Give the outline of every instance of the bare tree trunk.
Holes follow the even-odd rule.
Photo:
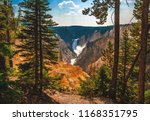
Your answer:
[[[39,29],[39,40],[40,44],[39,42],[40,46],[40,92],[42,92],[42,89],[43,85],[42,87],[43,83],[43,54],[42,41],[42,31],[41,24],[42,26],[41,19],[40,15],[39,16],[39,26],[40,24]],[[40,9],[39,12],[40,13]]]
[[[6,81],[6,75],[7,77],[6,68],[6,62],[5,57],[4,57],[0,55],[0,73],[1,71],[4,75],[2,76],[4,76],[4,80],[3,81]],[[2,80],[0,78],[0,80],[1,82]]]
[[[141,48],[138,52],[138,53],[135,58],[131,66],[131,68],[130,68],[125,80],[126,82],[126,84],[131,75],[133,71],[135,65],[139,58],[141,52]]]
[[[38,85],[39,81],[38,83],[39,78],[38,71],[38,64],[39,66],[38,59],[38,4],[37,0],[36,1],[36,9],[35,7],[36,20],[34,28],[35,30],[35,44],[34,48],[35,54],[35,68],[34,66],[35,70],[35,89],[37,92]]]
[[[143,0],[142,13],[142,24],[141,39],[141,49],[140,60],[139,67],[138,86],[138,103],[143,104],[144,102],[144,98],[145,82],[145,76],[146,62],[147,46],[148,30],[148,14],[149,0]]]
[[[11,11],[6,11],[5,15],[6,17],[6,25],[8,26],[6,32],[6,43],[7,41],[10,45],[11,43],[11,39],[10,30],[10,25],[11,27],[9,18],[13,17],[10,15],[12,13],[8,13]],[[9,59],[9,66],[12,67],[13,67],[13,63],[12,58],[11,56]],[[10,9],[10,5],[8,1],[6,0],[4,2],[5,7],[6,5],[8,9],[9,7]]]
[[[120,24],[120,14],[119,16],[120,12],[120,0],[115,0],[115,36],[114,51],[114,62],[112,74],[112,78],[111,93],[111,98],[115,100],[116,100],[116,92],[117,78],[118,69],[119,55],[119,49],[120,35],[120,27],[119,22]]]

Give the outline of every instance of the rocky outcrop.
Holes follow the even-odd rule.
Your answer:
[[[88,74],[90,71],[91,66],[92,66],[96,64],[99,67],[101,67],[102,63],[103,63],[100,58],[101,58],[102,54],[102,51],[107,48],[108,43],[111,42],[113,45],[114,43],[114,29],[110,29],[112,30],[106,32],[102,34],[99,32],[95,31],[90,38],[86,38],[87,45],[82,52],[78,57],[76,60],[75,66],[76,65],[77,65],[83,68],[83,70],[87,72]],[[121,37],[122,39],[122,34],[125,28],[123,25],[120,29]]]
[[[59,41],[59,46],[60,50],[61,58],[62,61],[67,63],[71,63],[71,59],[75,58],[76,56],[76,54],[72,51],[71,50],[65,42],[61,39]]]
[[[88,66],[92,63],[93,63],[99,59],[102,55],[102,50],[104,50],[107,46],[107,45],[110,40],[113,44],[113,38],[109,37],[108,38],[104,38],[98,39],[92,42],[88,42],[88,43],[87,45],[77,59],[75,65],[77,65],[83,68],[84,71],[88,72],[89,68],[88,70]]]

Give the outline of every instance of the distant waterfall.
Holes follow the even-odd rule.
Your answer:
[[[73,40],[72,49],[75,50],[76,50],[77,44],[79,39],[75,39]]]
[[[81,54],[83,50],[86,46],[86,44],[85,44],[82,46],[78,45],[78,40],[80,39],[74,39],[73,41],[72,48],[75,53],[76,53],[77,57]],[[73,66],[76,62],[76,59],[78,58],[74,58],[72,60],[71,58],[71,63]]]

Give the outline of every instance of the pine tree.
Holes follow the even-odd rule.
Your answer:
[[[129,43],[129,39],[127,30],[125,30],[123,38],[123,41],[121,45],[122,47],[123,59],[122,57],[123,67],[123,79],[124,83],[125,81],[127,71],[127,67],[129,60],[130,57],[129,52],[129,47],[130,47]],[[125,82],[123,88],[124,87],[126,87],[126,86]]]
[[[123,65],[123,69],[122,70],[123,73],[122,84],[123,82],[122,86],[123,90],[122,88],[122,97],[123,99],[126,91],[127,83],[125,79],[126,79],[127,69],[128,64],[130,56],[129,53],[129,41],[128,43],[129,39],[127,30],[125,30],[123,36],[123,40],[121,45],[122,55],[122,64],[120,65]]]
[[[98,88],[98,90],[101,91],[97,93],[100,93],[102,96],[109,97],[111,82],[111,75],[112,71],[111,68],[107,67],[109,66],[104,65],[99,69],[97,75],[98,73],[98,78],[97,76],[98,82],[99,84],[97,85],[99,85]]]
[[[43,76],[44,70],[47,71],[48,64],[52,63],[57,61],[57,39],[54,32],[51,29],[52,25],[53,26],[57,24],[52,20],[52,16],[47,12],[51,10],[48,5],[49,5],[48,0],[26,0],[19,4],[20,5],[22,13],[23,13],[20,18],[21,24],[23,26],[21,32],[19,36],[21,43],[21,45],[18,45],[19,51],[21,55],[24,59],[23,63],[19,66],[23,68],[23,74],[22,76],[31,81],[35,80],[34,81],[35,89],[42,90],[43,80]]]
[[[127,72],[125,82],[129,82],[128,81],[130,78],[132,74],[134,69],[137,67],[139,56],[141,52],[140,45],[140,41],[141,25],[141,9],[142,1],[140,0],[135,0],[134,9],[133,14],[135,18],[138,21],[136,22],[131,24],[131,27],[129,27],[129,33],[127,34],[129,34],[128,38],[129,36],[130,48],[130,56],[131,62],[129,66],[128,66],[129,68]]]
[[[105,23],[107,19],[108,13],[109,8],[114,8],[115,10],[115,19],[114,17],[115,22],[114,29],[115,29],[114,50],[114,61],[112,75],[112,84],[110,97],[114,99],[115,101],[116,99],[116,92],[117,78],[119,58],[119,51],[120,35],[120,0],[93,0],[92,6],[91,8],[87,8],[83,10],[83,14],[86,15],[94,16],[100,21],[97,21],[97,24],[103,24]],[[88,0],[81,0],[82,2],[86,2]]]
[[[113,58],[114,54],[113,56],[114,52],[113,46],[111,42],[108,42],[108,47],[104,50],[102,52],[102,61],[104,61],[105,65],[111,69],[112,71],[113,65]]]
[[[56,51],[57,45],[57,40],[58,40],[52,31],[53,30],[49,30],[48,26],[49,27],[56,25],[58,25],[53,21],[52,20],[52,16],[47,14],[46,12],[50,10],[48,6],[49,4],[47,0],[41,2],[41,6],[38,7],[42,9],[39,9],[39,36],[40,52],[40,82],[41,80],[40,84],[40,88],[42,91],[43,75],[43,68],[44,68],[46,68],[46,66],[44,67],[44,64],[42,63],[51,63],[56,62],[58,57],[56,56],[58,56]]]
[[[138,103],[144,103],[144,99],[145,83],[145,78],[146,62],[147,47],[148,31],[148,17],[149,5],[149,1],[145,0],[143,0],[142,9],[142,22],[141,26],[142,24],[141,29],[141,52],[140,56],[139,71],[139,76],[138,78],[139,82],[138,97]]]
[[[135,50],[134,54],[135,53],[139,50],[140,46],[140,40],[141,36],[140,38],[141,30],[142,15],[142,1],[140,0],[135,0],[134,9],[133,14],[135,18],[137,21],[138,22],[132,23],[130,31],[130,41],[134,42],[133,43],[132,45],[133,47],[134,52]],[[150,12],[148,12],[148,20],[150,23]],[[150,47],[150,43],[149,39],[150,40],[149,38],[148,40],[148,47],[146,48],[149,48]],[[150,35],[149,37],[150,39]],[[148,50],[149,52],[149,49]]]
[[[130,86],[129,83],[126,82],[129,80],[126,80],[127,74],[129,70],[130,66],[132,63],[132,58],[133,58],[131,53],[133,53],[132,46],[132,41],[128,41],[130,40],[129,37],[129,28],[126,28],[123,33],[123,37],[121,41],[120,53],[120,57],[119,61],[120,59],[119,68],[119,73],[120,85],[117,86],[120,88],[121,92],[119,96],[121,99],[121,103],[127,103],[131,101],[129,100],[131,92],[129,93],[128,91],[130,90]],[[132,83],[134,82],[132,79]],[[128,98],[127,96],[128,94]]]
[[[127,75],[126,80],[127,81],[132,73],[133,70],[136,66],[137,68],[137,63],[142,51],[141,46],[141,41],[140,43],[141,38],[140,34],[141,35],[142,26],[141,28],[142,20],[142,9],[143,1],[139,0],[135,0],[135,5],[133,13],[135,18],[137,21],[137,22],[132,24],[131,26],[130,33],[130,38],[129,38],[132,43],[131,45],[132,47],[132,51],[131,53],[133,64],[132,64],[130,69]],[[150,41],[149,41],[150,36],[149,35],[147,42],[147,54],[149,51],[150,45]],[[148,12],[148,20],[150,23],[150,12]],[[148,54],[147,55],[148,57]]]
[[[4,32],[6,29],[6,23],[5,22],[6,18],[4,14],[4,10],[5,8],[1,2],[0,5],[0,81],[4,81],[6,78],[6,74],[5,76],[6,72],[6,63],[4,55],[4,50],[3,52],[4,46]]]
[[[12,53],[11,55],[11,51],[10,42],[7,41],[7,34],[9,26],[9,24],[7,22],[8,18],[10,19],[9,15],[8,17],[6,13],[8,13],[12,12],[12,9],[5,4],[6,1],[4,0],[5,1],[1,1],[0,4],[0,64],[1,62],[0,71],[0,79],[4,81],[5,81],[7,77],[8,69],[6,59],[11,57]]]
[[[6,21],[5,21],[7,26],[5,36],[6,37],[5,39],[9,44],[10,42],[10,46],[13,42],[12,41],[12,31],[14,31],[15,26],[14,15],[13,11],[12,2],[11,0],[3,0],[3,6],[4,4],[6,11],[5,9],[4,14],[6,17]],[[9,66],[12,67],[13,67],[13,64],[12,57],[9,57]]]

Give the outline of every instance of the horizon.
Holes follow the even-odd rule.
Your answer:
[[[113,25],[96,25],[94,26],[90,25],[92,26],[86,25],[72,25],[62,26],[56,25],[58,26],[52,26],[55,27],[106,27],[115,26]],[[122,26],[131,25],[127,23],[128,24],[120,24],[120,26]]]

